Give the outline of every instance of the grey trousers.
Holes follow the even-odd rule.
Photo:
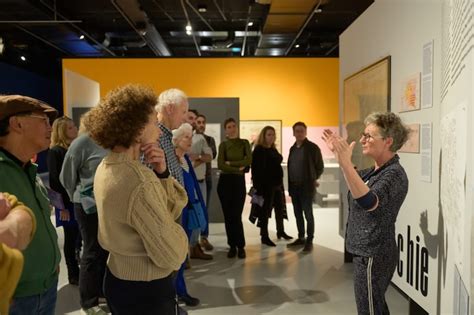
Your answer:
[[[385,300],[385,294],[398,262],[399,255],[398,250],[391,250],[383,251],[385,252],[372,257],[364,257],[354,255],[353,261],[354,267],[354,288],[358,314],[361,315],[386,315],[390,314],[388,307]]]

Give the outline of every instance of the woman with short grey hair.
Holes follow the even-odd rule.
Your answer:
[[[395,224],[398,213],[408,192],[408,179],[404,169],[399,162],[399,156],[395,153],[408,140],[409,130],[402,122],[398,115],[388,112],[370,114],[365,121],[365,129],[359,141],[362,145],[362,153],[374,159],[375,163],[373,167],[357,172],[351,162],[352,151],[355,145],[354,141],[348,145],[346,140],[327,129],[323,132],[323,139],[338,161],[348,187],[349,214],[345,240],[347,250],[353,254],[354,270],[354,288],[358,314],[390,314],[385,299],[385,294],[398,262],[399,254],[395,238]]]

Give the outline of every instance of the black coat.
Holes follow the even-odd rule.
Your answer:
[[[315,191],[315,181],[320,177],[324,170],[324,164],[320,148],[314,143],[310,141],[306,138],[302,144],[303,149],[304,147],[303,183],[302,187],[297,188],[299,189],[303,189],[303,192],[312,196],[314,195]],[[290,172],[288,171],[288,179],[289,183],[288,188],[290,196],[292,196],[296,188],[291,185],[292,180]],[[290,171],[291,156],[296,148],[296,142],[290,149],[288,161],[288,169]]]

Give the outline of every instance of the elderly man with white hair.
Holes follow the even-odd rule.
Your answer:
[[[159,127],[162,132],[159,140],[160,146],[163,150],[165,154],[166,162],[170,174],[184,187],[183,170],[176,154],[173,142],[173,135],[172,130],[179,128],[185,121],[187,112],[189,107],[186,94],[182,91],[175,88],[163,91],[158,98],[158,103],[155,109],[158,114]],[[184,302],[187,306],[199,306],[200,300],[191,296],[187,292],[183,272],[184,267],[183,265],[178,273],[175,283],[180,302]]]
[[[158,99],[158,103],[155,109],[158,113],[159,128],[161,129],[162,133],[159,141],[162,149],[164,150],[166,158],[167,166],[172,176],[183,185],[183,178],[182,169],[177,159],[172,141],[173,135],[172,130],[177,129],[185,120],[189,105],[186,94],[181,90],[173,88],[166,90],[159,95]]]

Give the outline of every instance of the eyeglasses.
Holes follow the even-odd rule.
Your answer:
[[[365,141],[371,141],[371,139],[383,139],[383,137],[381,136],[373,136],[368,133],[361,133],[361,138]]]
[[[45,116],[38,115],[32,114],[27,114],[29,115],[24,115],[21,117],[30,117],[39,119],[43,120],[43,123],[48,126],[50,126],[50,121],[49,117]]]

